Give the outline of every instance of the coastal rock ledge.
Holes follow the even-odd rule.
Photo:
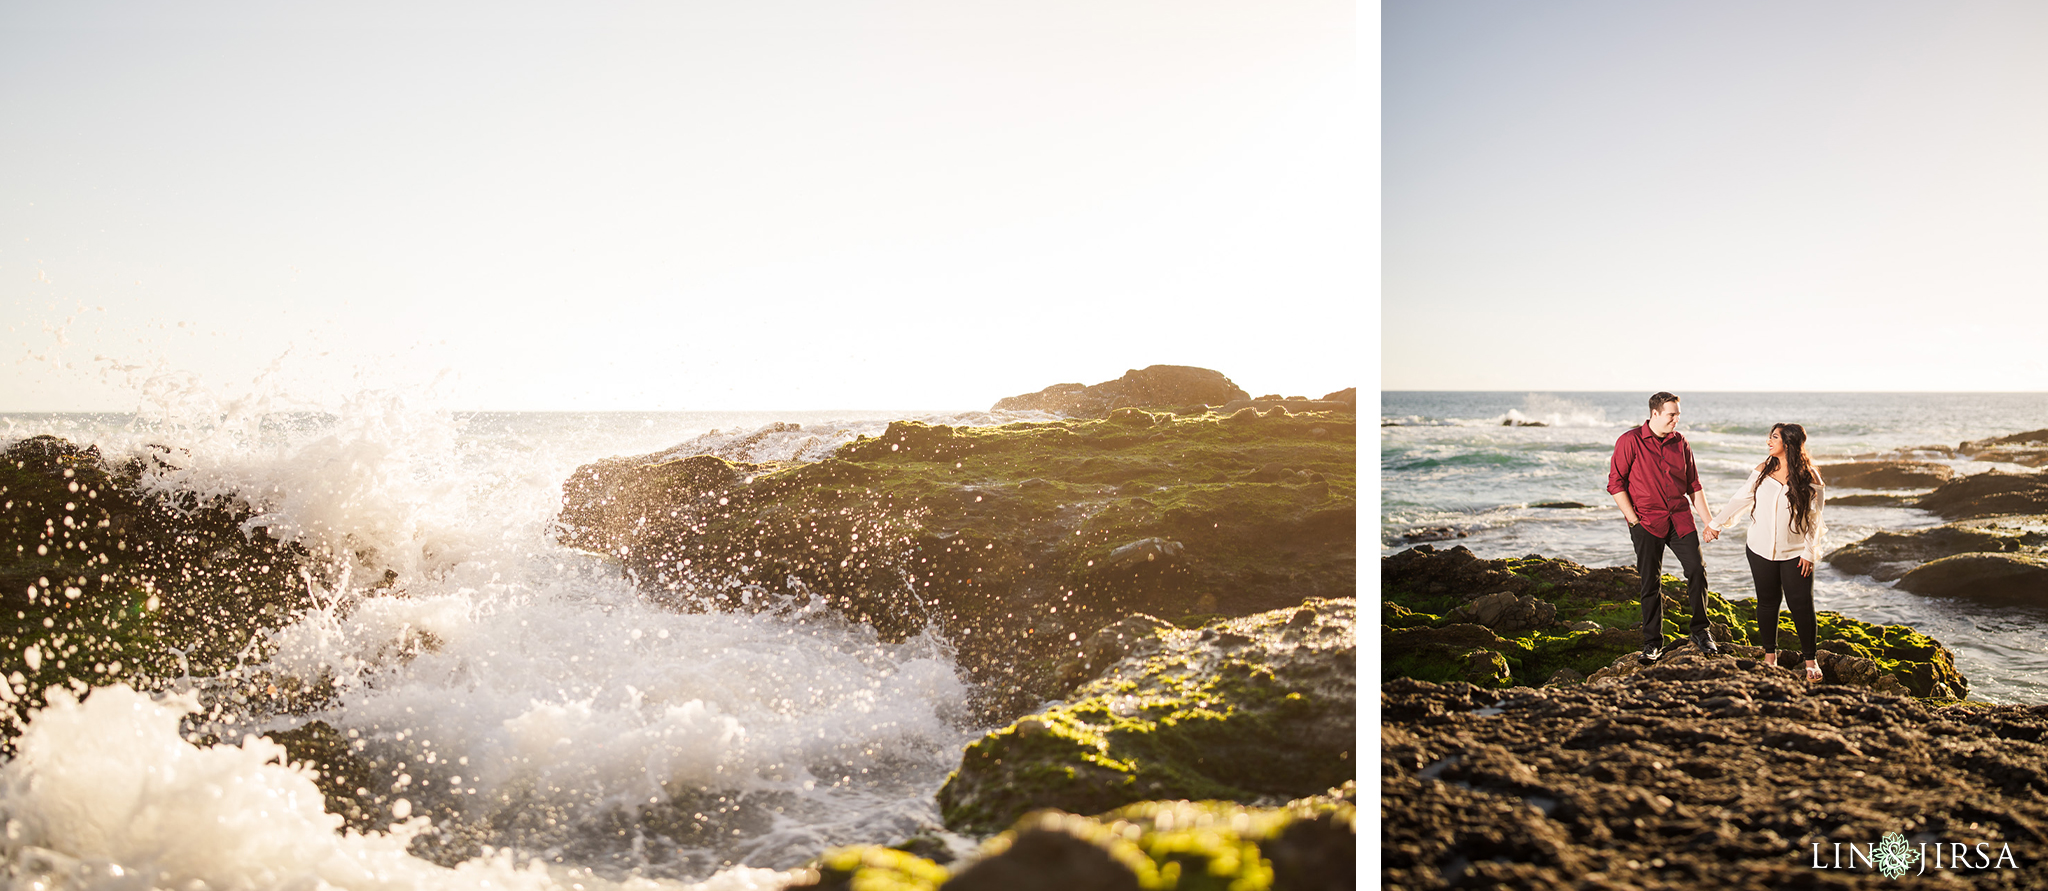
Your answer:
[[[2048,706],[1958,704],[1938,708],[1916,699],[1826,683],[1809,688],[1790,671],[1747,660],[1681,654],[1633,675],[1581,686],[1495,691],[1464,684],[1397,679],[1382,685],[1382,766],[1383,886],[1390,888],[1775,888],[1872,887],[1879,870],[1846,854],[1899,832],[1914,855],[1927,852],[1906,874],[1968,882],[1973,887],[2042,887],[2048,841]]]
[[[1279,410],[1182,415],[1120,407],[1106,419],[1023,422],[994,427],[955,427],[902,420],[810,463],[734,463],[708,454],[673,460],[611,459],[583,466],[565,483],[559,535],[566,544],[607,555],[637,577],[651,596],[679,609],[829,609],[898,640],[936,629],[950,641],[977,686],[977,707],[991,720],[1009,721],[1047,699],[1058,698],[1108,663],[1070,667],[1095,632],[1142,612],[1186,628],[1356,592],[1355,420],[1349,414]]]

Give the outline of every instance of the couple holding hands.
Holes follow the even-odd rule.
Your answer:
[[[1628,521],[1640,576],[1644,643],[1640,660],[1646,664],[1657,660],[1668,648],[1662,634],[1663,602],[1660,584],[1664,551],[1668,548],[1683,566],[1689,595],[1691,642],[1705,655],[1719,654],[1723,648],[1711,638],[1705,600],[1707,584],[1699,546],[1716,538],[1743,514],[1753,519],[1746,543],[1756,591],[1758,624],[1766,664],[1777,665],[1776,641],[1780,603],[1788,607],[1798,633],[1808,683],[1820,681],[1822,673],[1816,661],[1812,573],[1824,532],[1822,482],[1809,459],[1804,429],[1798,424],[1774,424],[1767,440],[1768,456],[1751,473],[1741,494],[1727,503],[1718,515],[1711,513],[1688,443],[1676,430],[1680,413],[1679,397],[1663,391],[1649,397],[1650,416],[1645,423],[1621,435],[1614,446],[1607,489]],[[1695,522],[1694,508],[1707,520],[1702,531]]]

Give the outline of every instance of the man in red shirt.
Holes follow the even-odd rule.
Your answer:
[[[1711,638],[1705,600],[1707,584],[1700,551],[1701,542],[1712,542],[1719,534],[1694,521],[1694,508],[1703,517],[1712,517],[1689,445],[1675,430],[1680,416],[1679,397],[1661,391],[1649,398],[1650,417],[1645,423],[1621,435],[1615,443],[1607,489],[1628,522],[1641,580],[1640,594],[1644,642],[1641,661],[1648,664],[1661,656],[1666,647],[1662,634],[1663,598],[1660,588],[1662,560],[1667,547],[1677,556],[1684,570],[1689,597],[1691,641],[1709,656],[1722,650]]]

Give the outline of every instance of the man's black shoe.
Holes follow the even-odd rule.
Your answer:
[[[1639,663],[1646,665],[1655,663],[1661,656],[1663,651],[1663,647],[1660,643],[1659,644],[1646,645],[1638,656]]]
[[[1711,638],[1710,634],[1701,634],[1692,635],[1692,641],[1703,655],[1719,655],[1722,651],[1721,646]]]

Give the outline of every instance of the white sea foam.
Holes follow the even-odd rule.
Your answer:
[[[842,446],[862,436],[876,436],[884,432],[891,421],[871,419],[807,424],[779,422],[750,429],[725,430],[715,429],[646,458],[650,462],[708,454],[734,461],[762,463],[774,461],[814,462],[823,459]],[[1034,411],[993,411],[915,416],[907,419],[956,426],[992,426],[1015,422],[1052,420],[1055,415]]]
[[[180,715],[198,708],[195,699],[174,697],[160,704],[122,685],[98,690],[83,705],[60,690],[19,741],[19,754],[0,769],[0,811],[4,811],[5,833],[0,842],[12,887],[103,889],[204,888],[294,888],[380,889],[423,888],[550,888],[544,866],[517,867],[505,856],[450,871],[406,854],[406,844],[426,823],[418,818],[380,835],[338,834],[341,819],[322,810],[322,798],[306,771],[281,764],[283,748],[254,736],[239,744],[197,748],[178,736]]]
[[[704,889],[781,888],[791,868],[831,845],[894,841],[937,826],[933,794],[971,735],[963,725],[967,690],[944,643],[927,635],[895,644],[827,615],[678,614],[646,604],[615,570],[556,544],[547,533],[564,480],[578,463],[633,449],[610,431],[542,417],[520,431],[467,435],[462,421],[412,393],[372,393],[288,419],[264,412],[262,401],[217,401],[170,375],[156,393],[171,409],[94,436],[110,457],[153,455],[144,486],[241,499],[256,511],[250,523],[332,558],[328,569],[305,580],[315,605],[253,652],[247,671],[333,683],[333,696],[314,716],[357,739],[416,817],[394,835],[340,835],[306,775],[272,763],[278,750],[262,740],[200,750],[177,736],[177,720],[191,700],[154,704],[119,687],[94,691],[82,705],[60,702],[35,717],[20,757],[7,764],[0,805],[19,832],[1,843],[19,887],[82,888],[233,888],[540,887],[705,881]],[[754,438],[746,460],[805,460],[886,423],[801,417],[803,428]],[[484,845],[516,848],[447,870],[403,853],[429,816],[482,833]],[[702,809],[702,831],[680,840],[631,819],[639,806],[673,800]],[[281,728],[302,719],[248,715],[214,729]],[[980,413],[931,417],[943,423],[999,423],[1038,415]]]

